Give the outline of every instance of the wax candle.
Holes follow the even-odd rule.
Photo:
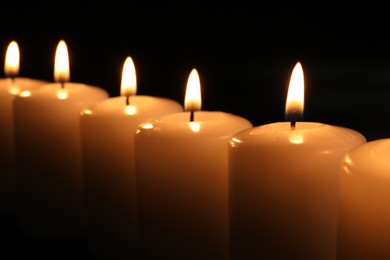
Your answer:
[[[56,49],[54,77],[56,82],[45,84],[37,89],[22,92],[15,97],[13,105],[14,111],[16,157],[19,186],[19,225],[24,232],[34,236],[54,238],[66,238],[84,235],[85,229],[85,215],[81,159],[79,118],[81,110],[92,104],[108,97],[108,93],[101,88],[81,83],[69,82],[69,61],[67,47],[65,41],[61,40]]]
[[[390,191],[389,187],[390,177],[390,138],[385,138],[372,141],[357,147],[351,150],[344,156],[340,169],[340,194],[338,236],[338,259],[343,260],[351,259],[355,260],[364,259],[390,259],[390,249],[389,245],[390,237]]]
[[[338,184],[338,170],[343,155],[350,149],[366,142],[366,138],[354,130],[338,126],[315,122],[301,122],[303,107],[304,81],[303,70],[299,61],[294,68],[291,78],[287,100],[286,111],[291,117],[291,122],[278,122],[267,124],[249,129],[236,134],[230,139],[228,152],[229,164],[229,187],[231,251],[232,259],[335,259],[336,254]]]
[[[17,182],[15,164],[15,151],[14,138],[13,115],[12,103],[16,94],[22,91],[34,89],[47,82],[42,80],[24,77],[19,77],[20,57],[19,44],[15,41],[11,41],[7,47],[4,70],[5,78],[0,79],[0,168],[0,215],[5,216],[17,216]]]
[[[144,258],[150,259],[228,259],[228,202],[227,139],[237,132],[252,126],[250,122],[244,118],[236,115],[220,111],[197,111],[201,109],[200,90],[200,81],[198,71],[193,68],[188,80],[185,102],[186,111],[163,116],[153,122],[146,122],[140,125],[135,137],[136,173],[141,231],[141,244]]]
[[[145,120],[153,119],[162,115],[184,111],[182,105],[176,101],[165,98],[142,95],[136,95],[136,81],[135,66],[131,57],[127,57],[123,67],[121,87],[121,96],[105,99],[86,108],[81,115],[80,122],[85,194],[86,198],[87,226],[87,240],[90,252],[97,258],[112,257],[128,258],[135,257],[139,248],[139,241],[134,153],[134,134],[139,124]]]

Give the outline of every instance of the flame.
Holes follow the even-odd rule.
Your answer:
[[[6,54],[4,70],[5,75],[10,76],[15,76],[19,73],[20,59],[19,47],[16,41],[11,41],[9,45],[8,46]]]
[[[297,62],[292,72],[287,96],[286,105],[286,111],[285,109],[286,114],[288,114],[292,112],[297,112],[295,113],[301,114],[303,113],[304,105],[304,76],[302,67],[300,62]]]
[[[193,69],[190,74],[188,79],[185,97],[185,110],[188,111],[197,111],[201,109],[201,92],[199,75],[196,69]]]
[[[134,63],[131,57],[127,57],[124,63],[123,67],[121,85],[121,94],[122,96],[126,96],[135,95],[136,93],[137,82],[136,79],[136,73]]]
[[[61,40],[59,42],[56,50],[55,61],[54,78],[56,82],[64,82],[69,81],[70,77],[69,60],[67,45],[66,45],[65,41]]]

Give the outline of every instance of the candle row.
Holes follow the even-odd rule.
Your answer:
[[[383,227],[390,212],[387,208],[386,173],[390,172],[390,163],[386,161],[390,152],[388,141],[367,142],[363,135],[351,129],[314,122],[300,122],[300,116],[303,111],[304,89],[304,77],[301,63],[297,63],[292,72],[286,106],[289,122],[278,122],[255,127],[245,118],[220,111],[201,111],[200,77],[194,68],[189,75],[184,107],[175,101],[158,97],[136,95],[136,74],[133,60],[128,56],[123,67],[120,97],[111,97],[99,87],[69,81],[69,65],[67,47],[64,41],[60,41],[57,48],[54,76],[56,83],[18,77],[18,48],[15,42],[10,43],[6,57],[5,74],[9,77],[0,81],[1,115],[0,151],[3,168],[1,179],[0,212],[17,216],[22,230],[34,236],[56,238],[87,236],[89,249],[96,258],[141,256],[147,259],[169,258],[174,259],[352,259],[375,256],[379,259],[390,254],[385,242],[390,233]]]

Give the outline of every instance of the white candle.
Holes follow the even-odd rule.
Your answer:
[[[338,237],[338,259],[343,260],[376,259],[374,260],[390,259],[390,249],[389,245],[390,237],[390,177],[390,139],[386,138],[372,141],[360,146],[349,151],[344,158],[340,170],[340,199],[339,214]]]
[[[19,47],[16,41],[11,41],[7,49],[5,61],[4,71],[6,78],[0,79],[0,165],[1,169],[0,180],[0,215],[7,216],[17,216],[17,182],[15,164],[15,151],[14,138],[13,115],[12,103],[16,94],[22,91],[34,89],[47,82],[46,81],[23,77],[18,77],[20,58]]]
[[[134,147],[134,134],[139,124],[146,120],[153,119],[162,115],[184,111],[182,105],[175,101],[164,98],[140,95],[135,95],[136,89],[136,77],[134,64],[131,58],[127,57],[123,69],[121,91],[121,96],[103,100],[85,109],[81,116],[81,129],[82,151],[86,200],[88,246],[91,253],[98,258],[105,257],[113,257],[130,258],[135,256],[139,247],[138,218],[137,213]]]
[[[188,81],[185,103],[185,108],[191,112],[176,113],[164,116],[153,122],[146,122],[140,125],[135,138],[136,170],[140,222],[141,226],[141,244],[144,256],[148,259],[228,259],[228,204],[227,139],[237,132],[253,126],[248,120],[232,114],[218,111],[195,111],[200,109],[200,85],[198,72],[194,69],[191,73]],[[191,91],[193,86],[199,90]],[[192,97],[187,94],[193,91]]]
[[[352,148],[366,142],[365,136],[351,129],[314,122],[295,122],[296,114],[303,110],[303,92],[304,88],[303,71],[300,63],[296,64],[292,74],[287,101],[287,113],[293,112],[291,122],[278,122],[256,127],[240,132],[230,139],[229,152],[230,213],[231,251],[232,259],[335,259],[336,255],[337,213],[338,191],[338,176],[339,166],[343,155]]]
[[[57,48],[56,55],[55,77],[56,83],[43,84],[39,89],[21,92],[14,101],[16,159],[19,182],[19,224],[24,232],[36,236],[62,238],[84,235],[85,215],[81,160],[79,119],[80,113],[85,107],[108,97],[108,93],[101,88],[80,83],[69,82],[69,65],[67,48],[64,41],[60,41]]]

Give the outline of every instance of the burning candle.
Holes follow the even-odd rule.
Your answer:
[[[238,133],[231,138],[228,151],[229,159],[229,178],[230,188],[229,201],[230,209],[231,255],[233,259],[335,259],[336,253],[338,186],[338,175],[341,159],[349,150],[366,142],[366,137],[352,129],[315,122],[297,122],[303,113],[304,78],[301,64],[299,61],[292,72],[286,104],[286,111],[291,122],[278,122],[255,127]]]
[[[14,103],[16,160],[20,186],[19,193],[19,223],[22,230],[31,235],[43,237],[63,238],[84,235],[85,229],[85,210],[83,188],[80,143],[80,134],[79,119],[81,110],[92,104],[108,97],[108,93],[101,88],[80,83],[70,82],[69,61],[66,43],[62,39],[56,49],[54,77],[56,82],[42,85],[40,88],[29,91],[24,91],[15,97]]]
[[[134,257],[139,249],[138,217],[137,213],[136,186],[134,148],[134,135],[139,123],[167,114],[180,112],[184,109],[178,102],[164,98],[142,95],[136,95],[136,74],[132,57],[127,57],[123,67],[121,87],[121,96],[105,99],[84,109],[80,119],[84,176],[86,200],[88,246],[91,253],[97,257],[106,256],[128,258]]]
[[[15,95],[22,91],[34,89],[47,82],[46,81],[23,77],[18,77],[20,65],[20,56],[19,47],[16,41],[11,41],[8,46],[6,53],[4,71],[6,78],[0,79],[0,165],[1,169],[0,178],[0,215],[9,216],[17,216],[17,181],[15,165],[15,150],[14,137],[13,114],[12,102],[13,102]]]
[[[163,116],[153,122],[145,122],[139,126],[135,138],[136,173],[141,231],[141,244],[143,255],[150,259],[228,259],[228,206],[227,141],[234,133],[253,126],[248,120],[232,114],[219,111],[201,111],[200,79],[197,70],[193,68],[188,79],[187,89],[185,99],[185,107],[186,111]]]

